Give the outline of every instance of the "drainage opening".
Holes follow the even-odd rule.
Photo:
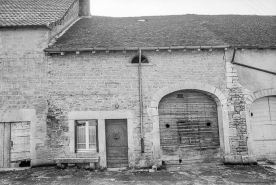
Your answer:
[[[182,163],[182,159],[179,159],[179,163]]]
[[[253,113],[251,111],[251,117],[253,117]]]
[[[30,167],[30,161],[22,161],[19,163],[19,167]]]
[[[208,127],[212,125],[210,124],[212,123],[208,122],[206,124]]]
[[[170,128],[170,124],[166,124],[166,128]]]

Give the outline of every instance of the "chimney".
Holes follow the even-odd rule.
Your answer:
[[[88,16],[92,15],[90,13],[90,0],[79,0],[79,16]]]

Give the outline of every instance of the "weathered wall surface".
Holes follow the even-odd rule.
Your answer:
[[[47,46],[48,36],[48,29],[40,28],[35,29],[31,28],[21,28],[17,29],[1,29],[0,36],[0,107],[1,111],[17,109],[35,109],[37,114],[37,121],[35,129],[35,146],[38,158],[43,159],[47,159],[47,151],[43,148],[46,136],[46,128],[45,124],[46,120],[47,106],[46,98],[47,82],[46,77],[47,65],[44,60],[44,56],[43,49]]]
[[[253,162],[255,158],[252,152],[253,143],[251,130],[250,115],[250,110],[251,104],[253,100],[248,101],[248,97],[252,94],[257,92],[262,91],[272,90],[276,88],[275,80],[276,81],[275,75],[237,65],[231,63],[234,51],[232,49],[226,52],[226,71],[227,89],[229,90],[228,103],[229,104],[228,109],[230,133],[230,140],[231,156],[228,156],[226,160],[227,162],[236,163],[246,163]],[[245,49],[243,50],[237,50],[234,60],[235,62],[259,68],[270,71],[275,71],[276,67],[275,62],[275,58],[276,54],[274,50],[251,50]]]
[[[54,156],[69,154],[68,143],[68,121],[67,114],[71,111],[116,111],[115,104],[119,105],[119,110],[128,110],[132,112],[134,116],[133,121],[134,129],[133,134],[135,150],[134,148],[136,164],[141,160],[143,165],[147,165],[151,162],[152,152],[151,134],[152,126],[152,122],[151,118],[147,113],[147,109],[151,101],[152,96],[159,90],[172,84],[180,82],[194,81],[211,84],[226,93],[225,64],[223,57],[224,51],[215,51],[211,52],[203,51],[190,51],[186,52],[180,51],[174,51],[170,53],[166,51],[164,52],[147,52],[143,53],[149,58],[151,65],[146,65],[142,67],[144,110],[145,154],[141,156],[140,151],[139,93],[138,80],[138,66],[128,64],[130,59],[135,53],[112,52],[108,53],[103,52],[94,54],[90,53],[82,53],[79,55],[69,53],[64,56],[47,56],[47,62],[49,71],[47,72],[48,84],[48,102],[49,110],[47,128],[47,134],[49,139],[47,145],[51,149],[51,155]]]
[[[275,88],[276,86],[276,76],[272,74],[267,73],[253,69],[248,68],[240,66],[236,66],[238,73],[239,81],[242,86],[248,89],[253,92],[259,91],[264,89]],[[235,62],[241,63],[244,64],[258,68],[270,71],[276,73],[276,54],[275,50],[237,50],[235,58]]]

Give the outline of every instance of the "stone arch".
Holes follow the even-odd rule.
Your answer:
[[[200,90],[214,98],[217,104],[218,117],[219,127],[220,143],[221,153],[225,159],[226,156],[230,155],[229,136],[229,123],[227,107],[227,99],[223,92],[217,88],[208,84],[197,82],[185,82],[183,83],[179,83],[168,86],[161,89],[153,95],[151,103],[148,109],[149,114],[152,116],[153,123],[153,127],[151,135],[152,135],[152,140],[153,146],[152,150],[153,154],[153,159],[155,163],[160,163],[161,155],[160,150],[161,152],[160,142],[159,119],[158,106],[161,99],[166,95],[176,91],[183,90]]]
[[[257,99],[267,96],[271,96],[276,95],[276,90],[275,88],[271,88],[269,89],[265,89],[255,92],[251,93],[247,98],[245,101],[245,103],[251,107],[252,103]]]
[[[248,151],[249,157],[250,155],[255,162],[256,160],[254,156],[254,144],[253,129],[251,123],[251,111],[252,103],[256,100],[263,97],[270,96],[276,96],[276,89],[274,88],[270,88],[268,89],[264,89],[259,91],[253,92],[247,96],[247,97],[245,100],[246,105],[245,105],[246,123],[247,127],[248,143],[247,141],[248,147]]]
[[[163,88],[156,93],[153,97],[151,103],[151,107],[154,108],[156,107],[157,108],[159,103],[163,96],[164,96],[170,93],[180,90],[188,89],[193,90],[199,90],[204,91],[209,95],[214,98],[218,105],[226,105],[227,101],[227,99],[225,95],[217,88],[208,84],[204,84],[199,82],[186,82],[184,83],[179,83],[166,87]]]

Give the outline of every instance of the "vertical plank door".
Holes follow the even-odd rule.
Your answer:
[[[200,91],[186,90],[180,90],[167,95],[162,98],[159,104],[159,108],[160,138],[160,143],[162,151],[162,160],[166,161],[166,164],[177,165],[191,163],[209,163],[211,162],[220,163],[220,150],[219,135],[218,120],[217,105],[214,99],[210,96]]]
[[[5,168],[10,167],[10,123],[0,123],[0,168]]]
[[[254,101],[252,105],[251,113],[251,120],[252,128],[254,143],[254,150],[253,150],[255,155],[258,160],[263,160],[270,156],[275,156],[276,154],[276,97],[274,96],[269,96],[271,97],[266,97],[260,98]]]
[[[127,126],[127,120],[125,119],[120,119],[116,120],[114,119],[112,120],[107,120],[105,121],[106,125],[106,136],[107,166],[109,168],[113,168],[128,167],[128,147]]]
[[[12,142],[11,151],[11,161],[15,161],[30,160],[30,122],[18,122],[16,123],[11,123],[11,144]]]

